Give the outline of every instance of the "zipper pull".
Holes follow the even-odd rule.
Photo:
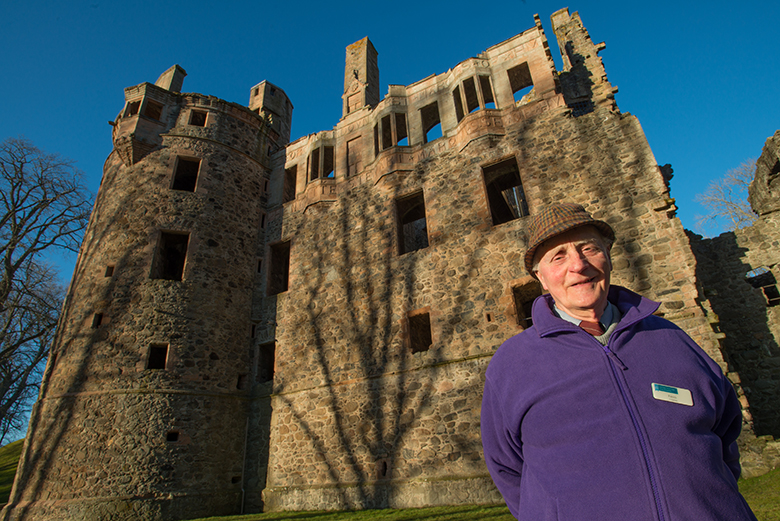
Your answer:
[[[613,352],[606,347],[604,348],[608,356],[612,357],[616,364],[623,370],[628,370],[627,366],[623,363],[621,359]]]

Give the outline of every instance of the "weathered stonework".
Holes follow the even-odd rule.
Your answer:
[[[697,276],[700,281],[724,332],[723,348],[740,379],[736,383],[740,385],[749,401],[755,433],[768,438],[758,441],[759,445],[780,436],[780,342],[780,297],[777,290],[777,280],[780,276],[780,195],[777,185],[777,176],[780,171],[780,130],[766,141],[757,165],[756,176],[749,188],[749,202],[759,218],[751,226],[724,233],[712,240],[691,234],[691,245],[698,261]],[[770,450],[763,450],[769,460],[764,466],[780,465],[780,445],[770,443]],[[742,453],[748,456],[754,443]]]
[[[551,19],[566,66],[556,72],[541,23],[446,72],[406,86],[392,85],[379,101],[377,54],[367,37],[347,48],[342,118],[335,127],[288,143],[292,106],[282,90],[264,81],[251,89],[249,109],[204,95],[179,93],[184,70],[174,66],[154,84],[126,88],[127,105],[114,124],[114,142],[32,420],[20,470],[4,519],[174,519],[245,511],[401,507],[501,501],[483,464],[479,427],[484,370],[497,346],[527,325],[524,306],[539,290],[523,266],[527,215],[554,201],[577,201],[616,229],[613,280],[662,302],[660,313],[680,325],[725,369],[715,317],[697,281],[697,263],[668,192],[668,172],[658,167],[637,119],[618,110],[598,52],[577,15],[561,9]]]

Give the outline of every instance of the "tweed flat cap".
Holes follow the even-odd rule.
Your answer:
[[[528,228],[529,238],[529,246],[525,256],[525,267],[532,276],[536,277],[532,270],[534,256],[538,247],[551,238],[577,227],[588,225],[596,227],[605,238],[614,241],[615,235],[610,225],[603,221],[593,219],[589,213],[581,205],[572,203],[556,203],[545,208],[537,214],[531,217]]]

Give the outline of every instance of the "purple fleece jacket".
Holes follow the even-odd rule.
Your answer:
[[[564,520],[569,521],[739,521],[756,519],[738,490],[739,456],[736,441],[741,428],[741,410],[734,391],[717,364],[676,325],[652,314],[660,305],[619,286],[611,286],[608,299],[619,308],[622,318],[605,347],[582,329],[553,315],[550,295],[538,297],[532,308],[533,326],[505,342],[494,355],[487,371],[481,415],[484,456],[492,477],[513,515],[520,521]],[[652,383],[691,391],[693,406],[656,399],[653,395]]]

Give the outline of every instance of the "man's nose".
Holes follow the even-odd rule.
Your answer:
[[[587,258],[583,253],[579,252],[575,252],[570,255],[569,264],[569,270],[576,272],[580,272],[588,268],[590,265]]]

